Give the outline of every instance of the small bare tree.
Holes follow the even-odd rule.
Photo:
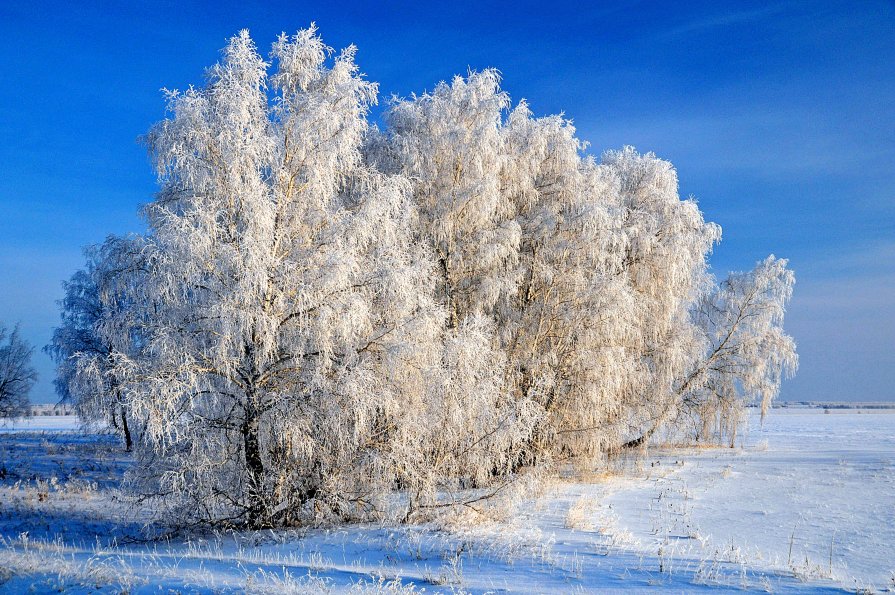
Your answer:
[[[25,415],[29,403],[28,394],[37,379],[37,374],[31,363],[33,348],[25,340],[21,338],[18,326],[14,327],[11,332],[4,325],[0,323],[0,417],[13,417]]]

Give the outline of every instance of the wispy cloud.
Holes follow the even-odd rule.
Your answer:
[[[790,3],[781,3],[776,5],[768,6],[760,9],[725,13],[698,19],[679,25],[668,31],[662,32],[661,37],[669,38],[689,34],[712,32],[716,29],[760,21],[779,14],[789,9],[793,5]]]
[[[725,172],[748,171],[771,179],[796,175],[819,175],[852,174],[857,171],[874,171],[895,159],[895,147],[887,150],[831,129],[836,123],[819,121],[797,108],[750,105],[745,102],[740,106],[730,106],[722,111],[683,114],[659,114],[635,121],[617,121],[593,130],[600,138],[619,138],[622,144],[635,144],[639,150],[660,152],[672,146],[677,152],[698,154],[701,166]],[[582,126],[583,135],[591,133],[590,126]]]

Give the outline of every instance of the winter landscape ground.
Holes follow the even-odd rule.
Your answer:
[[[614,462],[615,473],[578,471],[550,482],[540,497],[522,504],[510,520],[470,526],[351,526],[338,528],[194,536],[190,538],[144,541],[139,514],[115,488],[129,463],[113,436],[80,433],[73,417],[33,418],[0,428],[0,592],[135,593],[184,592],[428,592],[510,593],[629,592],[700,592],[733,591],[786,593],[879,592],[895,590],[895,521],[895,415],[893,411],[799,409],[773,411],[762,427],[754,416],[736,449],[651,450],[647,455]]]

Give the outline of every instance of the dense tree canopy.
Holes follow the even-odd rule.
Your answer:
[[[367,122],[378,88],[359,73],[353,46],[335,55],[311,28],[277,40],[266,62],[245,31],[232,38],[202,87],[168,93],[169,115],[144,137],[159,176],[160,192],[144,211],[149,231],[142,237],[112,240],[88,253],[88,266],[67,284],[62,323],[53,338],[61,392],[78,402],[81,415],[139,428],[131,490],[163,504],[162,514],[176,522],[238,523],[256,527],[380,515],[397,509],[405,517],[433,508],[478,501],[496,493],[534,466],[645,443],[658,429],[687,432],[698,425],[698,437],[734,436],[743,405],[757,398],[765,409],[796,362],[794,344],[782,331],[783,314],[794,280],[784,261],[770,258],[749,274],[737,274],[718,286],[708,271],[707,258],[721,234],[718,225],[705,222],[695,200],[681,200],[672,164],[628,147],[593,158],[563,116],[535,117],[525,102],[513,107],[496,71],[471,72],[422,95],[391,101],[378,128]]]

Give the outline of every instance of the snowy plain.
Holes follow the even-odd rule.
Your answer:
[[[895,589],[895,412],[777,410],[761,426],[754,416],[735,449],[652,450],[644,457],[615,463],[616,473],[584,472],[551,482],[537,500],[523,503],[510,520],[471,526],[373,526],[217,535],[147,542],[140,538],[140,516],[116,490],[129,461],[112,436],[81,433],[74,418],[33,418],[0,427],[0,592],[142,593],[201,592],[313,593],[322,592],[396,593],[745,592],[803,593],[880,592]]]

